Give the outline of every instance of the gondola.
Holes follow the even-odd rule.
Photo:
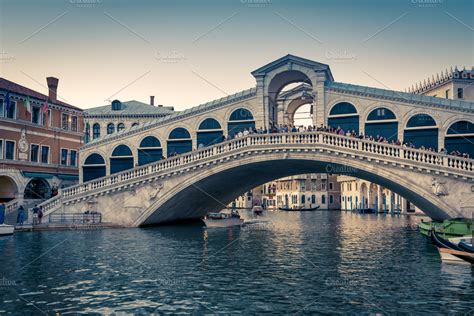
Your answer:
[[[457,245],[447,240],[442,238],[432,229],[431,232],[431,239],[434,244],[439,248],[440,254],[447,253],[453,256],[463,260],[472,264],[474,264],[474,255],[470,253],[465,251],[464,249]]]
[[[474,246],[470,245],[467,243],[463,241],[462,240],[459,244],[459,247],[465,251],[470,253],[474,253]]]
[[[279,210],[284,211],[312,211],[316,210],[320,208],[319,204],[318,206],[311,208],[303,208],[295,209],[279,207]]]

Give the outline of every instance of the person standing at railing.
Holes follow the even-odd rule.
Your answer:
[[[32,210],[33,216],[33,225],[37,225],[38,223],[38,215],[39,209],[36,204],[35,205]]]
[[[42,223],[42,219],[44,214],[43,211],[42,206],[40,206],[38,212],[38,223],[40,224]]]
[[[17,212],[17,225],[18,223],[22,227],[25,219],[25,211],[22,205],[20,205]]]

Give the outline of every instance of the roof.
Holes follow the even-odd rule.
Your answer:
[[[44,101],[49,99],[49,96],[36,91],[16,83],[0,77],[0,89],[6,90],[20,95],[29,96],[37,99],[44,100]],[[54,101],[49,100],[51,103],[65,107],[80,111],[84,111],[82,109],[61,101],[59,100]]]
[[[255,77],[264,75],[272,70],[281,66],[288,63],[292,63],[311,68],[315,70],[318,70],[326,73],[329,80],[334,80],[330,69],[329,65],[321,63],[300,57],[289,54],[282,57],[255,70],[250,73]]]
[[[169,123],[176,121],[201,113],[225,106],[225,105],[247,99],[256,96],[256,88],[251,88],[231,95],[195,106],[182,111],[174,111],[169,115],[151,120],[142,124],[125,128],[125,129],[112,134],[105,135],[94,140],[89,143],[84,145],[81,149],[92,147],[110,141],[128,136],[132,134],[137,133]]]
[[[326,86],[331,89],[350,93],[367,95],[379,98],[382,98],[398,100],[402,102],[417,103],[421,103],[429,105],[433,105],[443,107],[450,107],[459,110],[463,110],[474,111],[474,102],[470,102],[457,100],[434,97],[411,93],[402,92],[370,87],[337,82],[331,82],[327,81]]]
[[[175,112],[173,106],[166,106],[160,107],[141,102],[134,100],[130,100],[132,101],[121,102],[122,106],[122,110],[112,110],[111,104],[106,105],[87,109],[83,110],[85,115],[94,115],[92,116],[101,115],[167,115]]]

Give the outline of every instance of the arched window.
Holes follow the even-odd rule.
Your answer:
[[[169,157],[173,155],[188,152],[192,150],[192,142],[191,137],[189,132],[184,128],[179,127],[172,130],[169,136],[167,143],[167,156]]]
[[[395,114],[390,110],[386,108],[377,108],[370,112],[365,123],[365,135],[375,137],[380,136],[385,138],[389,140],[389,141],[398,139],[398,123]]]
[[[133,168],[133,155],[131,149],[127,146],[122,144],[118,146],[114,149],[110,158],[110,174],[118,173],[119,172]]]
[[[244,108],[238,108],[231,113],[228,124],[228,134],[231,138],[237,133],[246,129],[255,128],[255,121],[252,113],[248,110]]]
[[[340,102],[333,106],[330,111],[328,118],[328,126],[335,128],[341,127],[344,131],[355,131],[358,135],[359,131],[359,116],[355,107],[353,104],[346,102]]]
[[[100,124],[96,123],[93,126],[93,139],[96,139],[100,137]]]
[[[134,127],[139,125],[139,123],[135,122],[130,126]]]
[[[215,144],[221,142],[223,139],[223,132],[221,126],[218,121],[212,118],[208,118],[200,123],[197,133],[197,140],[198,148]]]
[[[413,144],[417,148],[423,147],[427,148],[431,148],[437,151],[438,149],[438,128],[434,119],[430,115],[424,114],[416,114],[409,119],[405,128],[404,133],[404,142]]]
[[[140,142],[140,146],[138,149],[138,164],[141,166],[162,159],[162,150],[160,141],[156,137],[152,136],[147,136]]]
[[[301,203],[304,207],[305,203],[305,197],[304,193],[301,197]]]
[[[458,151],[461,153],[465,153],[469,154],[470,159],[474,157],[474,124],[470,122],[466,121],[459,121],[450,125],[447,131],[445,139],[445,149],[450,153],[454,151]]]
[[[90,141],[90,124],[88,123],[86,123],[85,127],[85,131],[84,142],[87,143]]]
[[[124,123],[119,123],[117,126],[117,131],[121,131],[121,130],[125,129],[125,127]]]
[[[83,170],[83,182],[85,182],[99,178],[104,177],[106,174],[106,169],[105,162],[102,156],[96,153],[93,153],[88,156],[85,161],[82,168]]]
[[[115,132],[115,125],[113,123],[109,123],[107,126],[107,134],[111,134]]]

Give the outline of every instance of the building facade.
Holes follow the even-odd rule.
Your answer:
[[[78,174],[79,148],[83,142],[84,123],[81,109],[61,101],[57,99],[58,78],[48,77],[47,82],[49,93],[46,95],[0,77],[0,202],[26,203],[30,201],[44,200],[55,194],[56,190],[74,184],[78,181]]]

